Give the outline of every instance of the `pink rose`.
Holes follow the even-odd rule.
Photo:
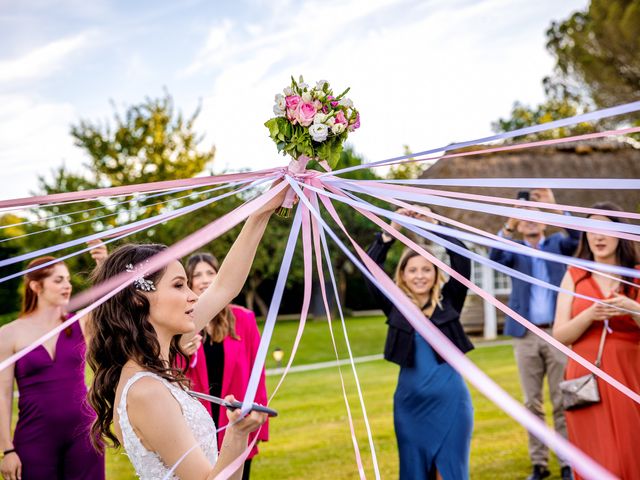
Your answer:
[[[299,96],[295,95],[285,96],[286,106],[289,109],[295,110],[302,99]]]
[[[286,110],[286,117],[294,126],[297,122],[297,117],[296,112],[297,108],[300,103],[301,99],[299,96],[295,95],[285,96]]]
[[[335,123],[339,124],[343,124],[346,126],[348,123],[346,119],[343,111],[340,111],[336,114],[335,119]]]
[[[307,102],[302,102],[297,105],[296,111],[296,118],[299,124],[306,127],[312,124],[314,117],[316,113],[316,109],[313,103]]]
[[[349,131],[353,131],[358,128],[360,127],[360,117],[358,112],[355,119],[355,120],[349,127]]]

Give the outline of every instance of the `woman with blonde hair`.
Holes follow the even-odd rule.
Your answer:
[[[473,426],[473,411],[469,392],[461,376],[436,353],[432,348],[415,330],[394,304],[372,284],[367,282],[376,301],[387,317],[388,331],[384,354],[385,359],[400,365],[399,379],[394,397],[394,421],[400,460],[400,479],[461,479],[469,477],[469,456],[471,435]],[[396,269],[395,282],[435,325],[464,353],[474,348],[460,324],[460,315],[468,289],[455,279],[445,280],[443,272],[435,265],[412,250],[405,250]],[[380,232],[367,252],[382,268],[394,238]],[[466,278],[470,278],[471,264],[469,259],[447,249],[452,268]],[[437,223],[429,217],[400,208],[397,213]],[[464,244],[455,238],[442,236],[448,241],[464,248]],[[391,226],[399,230],[402,226],[392,221]]]

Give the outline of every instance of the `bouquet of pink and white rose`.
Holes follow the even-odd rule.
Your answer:
[[[314,87],[309,87],[300,75],[298,83],[292,76],[291,85],[275,96],[275,103],[273,110],[276,116],[265,123],[271,137],[276,144],[279,152],[291,156],[295,160],[304,163],[300,168],[317,168],[321,163],[331,169],[335,168],[340,158],[344,143],[349,133],[360,127],[360,117],[351,100],[345,96],[348,92],[349,88],[336,96],[326,79],[318,81]]]

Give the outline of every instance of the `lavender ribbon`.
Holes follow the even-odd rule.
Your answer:
[[[315,189],[315,191],[348,204],[386,217],[395,221],[420,227],[430,231],[438,232],[445,235],[452,236],[490,248],[496,248],[512,252],[565,264],[569,263],[579,266],[583,266],[589,269],[596,269],[607,273],[616,274],[633,278],[640,278],[640,271],[618,266],[601,264],[592,261],[545,252],[521,245],[515,245],[498,242],[481,236],[422,221],[414,218],[410,218],[381,208],[334,195],[328,192]],[[313,191],[315,187],[305,186]],[[580,219],[586,222],[588,219]]]
[[[583,122],[589,122],[633,112],[640,110],[640,101],[629,103],[571,117],[550,122],[536,125],[473,140],[455,143],[445,146],[379,161],[336,170],[332,172],[323,173],[319,176],[321,177],[331,174],[336,175],[366,168],[370,168],[384,165],[393,162],[405,160],[409,160],[415,157],[453,150],[469,146],[517,137],[572,125]]]
[[[364,180],[358,182],[365,185],[373,182],[380,183],[414,185],[469,187],[498,188],[526,188],[530,189],[541,188],[609,190],[613,189],[620,190],[640,190],[640,180],[636,179],[620,178],[605,179],[597,178],[456,178],[452,179],[430,178],[423,179],[398,179]]]
[[[479,390],[542,441],[571,463],[585,478],[594,480],[613,479],[611,474],[554,431],[520,404],[514,400],[468,359],[429,321],[425,321],[424,315],[403,296],[401,291],[396,287],[392,293],[354,256],[334,232],[329,228],[320,215],[310,204],[298,186],[292,183],[293,188],[313,215],[344,253],[379,290],[392,301],[420,335],[454,368]],[[381,270],[369,258],[370,268]],[[353,245],[357,250],[361,250],[355,242],[351,239]],[[390,287],[395,285],[386,282]],[[362,250],[362,255],[366,255]]]
[[[587,228],[594,230],[606,231],[613,236],[619,232],[640,235],[640,226],[631,224],[560,215],[546,212],[494,205],[488,205],[480,203],[441,197],[433,195],[395,190],[391,191],[380,188],[359,186],[351,182],[335,182],[335,184],[347,189],[379,197],[387,196],[393,198],[397,198],[435,205],[481,212],[507,217],[512,217],[542,223],[563,223],[580,230]]]
[[[191,212],[222,199],[242,192],[273,179],[274,178],[266,178],[260,180],[255,183],[230,192],[183,207],[170,212],[163,213],[150,218],[141,220],[102,232],[75,239],[55,245],[43,248],[38,250],[0,261],[0,267],[10,265],[21,261],[28,260],[64,249],[83,244],[92,240],[100,240],[106,235],[116,235],[121,232],[143,226],[150,227],[149,223],[153,222],[158,223],[166,220],[175,218]],[[0,283],[40,268],[43,268],[49,264],[44,264],[6,277],[0,278]],[[77,254],[87,252],[95,247],[89,247],[75,253]]]
[[[266,319],[258,349],[255,358],[242,407],[242,412],[246,414],[250,410],[256,394],[275,324],[291,264],[297,241],[301,227],[302,217],[302,209],[298,205],[292,224],[274,291]]]

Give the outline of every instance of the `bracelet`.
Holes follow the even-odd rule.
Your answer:
[[[3,457],[11,453],[15,453],[16,452],[15,448],[13,448],[3,451]]]

